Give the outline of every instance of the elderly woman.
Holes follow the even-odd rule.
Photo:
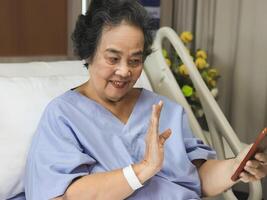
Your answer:
[[[25,183],[26,200],[69,199],[79,200],[98,199],[163,199],[167,200],[190,199],[198,199],[202,196],[209,196],[218,194],[235,184],[230,178],[240,162],[240,157],[228,160],[215,160],[215,152],[192,135],[185,112],[182,107],[164,97],[143,89],[133,87],[142,72],[144,59],[149,54],[152,40],[149,28],[149,21],[146,11],[136,0],[93,0],[86,15],[79,16],[73,36],[76,51],[80,58],[87,61],[90,74],[89,81],[78,87],[65,93],[52,101],[47,107],[42,117],[37,130],[29,153]],[[267,159],[265,154],[256,154],[256,160],[248,162],[244,171],[239,178],[243,181],[251,181],[260,179],[266,175],[266,165]]]

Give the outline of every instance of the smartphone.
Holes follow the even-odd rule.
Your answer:
[[[267,127],[262,130],[262,131],[258,136],[250,149],[242,161],[237,169],[233,175],[232,174],[231,180],[234,181],[238,180],[240,174],[244,169],[244,167],[247,161],[253,159],[253,158],[258,151],[265,151],[265,150],[267,147]]]

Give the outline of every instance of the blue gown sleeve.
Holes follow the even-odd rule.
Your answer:
[[[184,142],[186,150],[188,156],[191,161],[198,159],[204,159],[206,160],[211,159],[215,159],[216,157],[216,152],[211,148],[205,144],[204,144],[202,140],[193,136],[191,129],[189,125],[189,121],[186,113],[183,110],[182,119],[182,131],[184,139]]]
[[[97,161],[89,155],[84,153],[82,148],[69,121],[64,116],[64,112],[62,112],[57,104],[50,104],[45,111],[40,121],[29,152],[26,166],[25,185],[26,200],[45,200],[57,197],[63,195],[68,187],[76,178],[90,174],[90,167]]]

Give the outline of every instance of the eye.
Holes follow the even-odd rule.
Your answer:
[[[133,67],[137,67],[141,65],[142,61],[142,59],[133,59],[129,60],[129,66]]]
[[[110,64],[114,65],[114,64],[118,63],[119,59],[118,57],[108,57],[108,59],[107,59],[109,63]]]

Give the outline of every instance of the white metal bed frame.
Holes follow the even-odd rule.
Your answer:
[[[237,155],[244,146],[240,141],[212,95],[203,80],[187,50],[175,31],[168,27],[163,27],[158,30],[153,44],[153,48],[154,52],[145,60],[145,71],[155,92],[162,94],[179,103],[184,107],[189,117],[191,127],[196,136],[200,138],[215,149],[217,153],[218,159],[226,159],[225,151],[223,143],[223,137],[227,141],[233,153]],[[190,77],[198,94],[206,116],[211,139],[211,142],[207,139],[206,135],[201,128],[181,90],[177,83],[162,54],[162,43],[164,38],[168,39],[188,69]],[[261,181],[256,181],[258,182],[249,183],[249,200],[258,200],[262,199],[262,192]],[[223,193],[224,199],[237,199],[230,188],[229,190]]]

